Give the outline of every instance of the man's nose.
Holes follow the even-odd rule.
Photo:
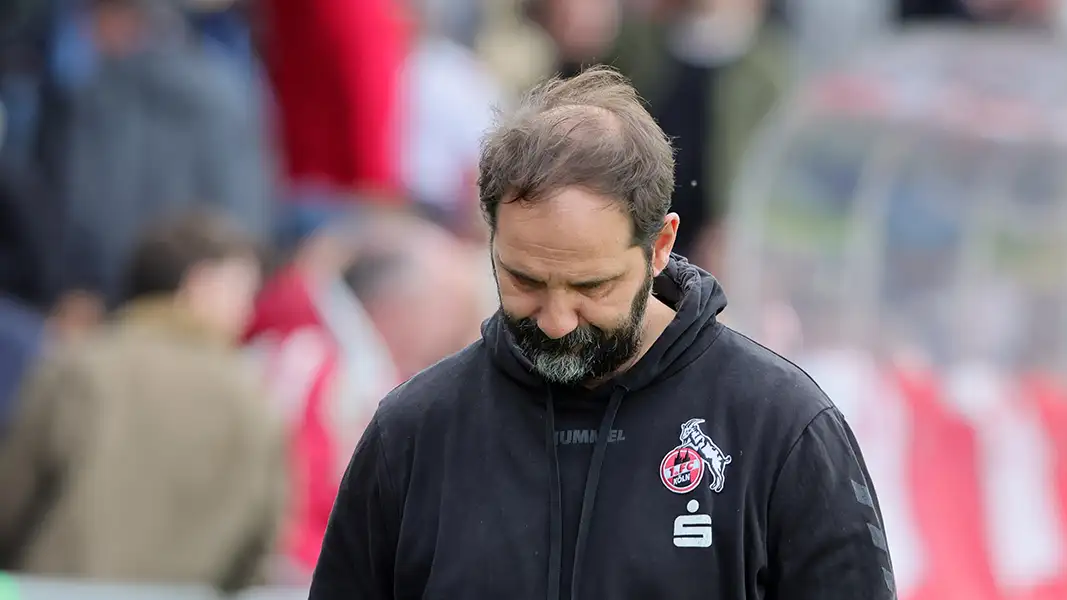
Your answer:
[[[537,318],[538,326],[544,334],[553,339],[560,339],[573,331],[579,326],[579,319],[576,311],[568,307],[564,303],[557,300],[549,302],[540,312]]]

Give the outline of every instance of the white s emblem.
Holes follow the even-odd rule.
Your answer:
[[[698,500],[690,500],[687,506],[687,510],[690,514],[676,517],[674,524],[674,535],[673,542],[676,547],[683,548],[707,548],[712,546],[712,517],[707,514],[694,514],[699,508]]]

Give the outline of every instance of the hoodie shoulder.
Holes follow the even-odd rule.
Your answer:
[[[477,382],[488,366],[488,358],[484,343],[481,339],[461,351],[440,361],[415,375],[391,391],[380,403],[367,430],[376,440],[383,464],[388,465],[391,487],[403,497],[407,493],[411,472],[417,453],[418,440],[426,440],[429,447],[439,447],[441,441],[457,418],[461,418],[466,407],[460,405],[480,396],[469,392],[471,382]]]
[[[777,414],[780,420],[803,428],[820,413],[828,409],[834,408],[834,404],[810,375],[794,363],[746,336],[728,327],[724,327],[724,331],[705,358],[714,364],[709,370],[718,373],[722,385],[734,399],[752,407],[770,411]]]

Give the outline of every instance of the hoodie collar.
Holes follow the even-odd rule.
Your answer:
[[[675,374],[699,356],[714,340],[719,329],[717,315],[726,307],[727,301],[722,287],[712,275],[689,262],[684,256],[672,254],[666,268],[653,282],[653,295],[676,311],[674,319],[639,361],[624,372],[605,382],[600,389],[622,386],[632,391],[645,387],[657,380]],[[547,383],[540,377],[515,343],[505,324],[503,313],[499,310],[482,325],[482,335],[497,367],[522,384],[531,387],[544,387]]]

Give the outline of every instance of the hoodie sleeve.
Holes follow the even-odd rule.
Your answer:
[[[372,420],[359,442],[342,480],[328,524],[321,551],[312,579],[309,600],[337,600],[353,598],[364,600],[385,600],[393,597],[393,566],[395,559],[399,521],[399,502],[388,476],[389,472],[384,450],[381,430],[377,420]]]
[[[841,414],[834,408],[828,408],[817,415],[795,443],[783,466],[771,495],[768,534],[770,569],[769,600],[895,600],[895,585],[882,517],[876,494],[854,436]]]

